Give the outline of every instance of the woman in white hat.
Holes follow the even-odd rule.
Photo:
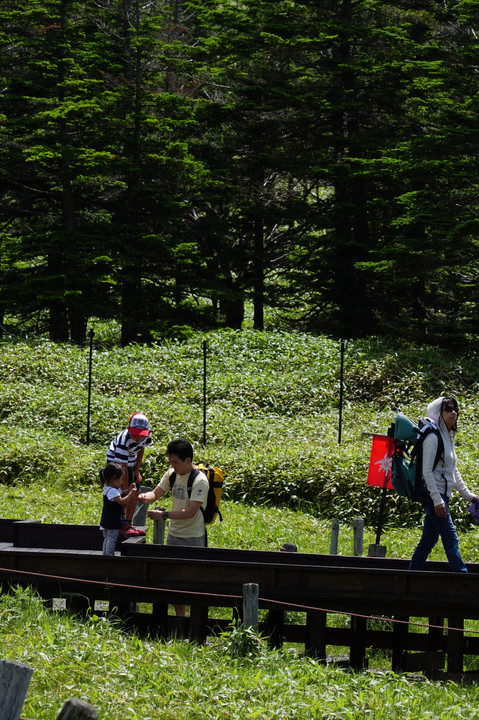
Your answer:
[[[429,495],[422,501],[425,512],[422,536],[413,554],[409,567],[413,570],[422,570],[429,555],[440,537],[451,569],[455,572],[468,572],[460,554],[458,538],[449,510],[449,501],[453,490],[457,490],[468,502],[474,502],[478,499],[466,486],[458,470],[454,447],[459,411],[457,402],[453,397],[441,396],[427,406],[427,415],[438,432],[430,432],[423,442],[422,473]],[[441,439],[443,444],[443,452],[437,464],[435,464],[436,455]]]

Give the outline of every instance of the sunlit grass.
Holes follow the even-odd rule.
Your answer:
[[[0,656],[24,662],[35,669],[22,715],[40,720],[54,719],[67,697],[75,696],[95,706],[102,719],[153,720],[160,718],[194,720],[222,720],[226,718],[296,719],[307,720],[311,718],[361,720],[366,717],[394,720],[441,719],[474,717],[479,695],[477,686],[466,687],[414,679],[384,671],[345,672],[331,665],[326,667],[293,650],[269,651],[262,642],[251,655],[237,653],[245,641],[241,636],[236,640],[229,634],[216,638],[204,647],[185,642],[152,642],[123,632],[121,625],[92,616],[83,623],[63,613],[52,613],[44,608],[42,602],[28,591],[19,591],[10,596],[4,594],[0,601]]]
[[[121,624],[93,614],[84,622],[60,612],[47,611],[40,599],[21,589],[12,596],[3,595],[0,604],[0,657],[15,659],[35,668],[23,714],[38,720],[53,719],[68,697],[77,697],[97,707],[101,719],[154,720],[159,718],[192,720],[234,718],[321,720],[380,718],[384,720],[414,720],[426,718],[474,717],[478,696],[477,688],[408,679],[383,669],[390,666],[390,656],[383,652],[370,652],[368,672],[350,673],[330,665],[326,667],[303,656],[301,649],[287,644],[282,651],[267,650],[264,642],[254,658],[237,657],[229,635],[211,638],[204,648],[184,641],[168,642],[142,640],[124,631]],[[282,508],[251,506],[227,501],[222,504],[224,520],[210,527],[210,546],[275,550],[285,541],[295,541],[302,552],[328,553],[330,548],[330,523],[308,514]],[[0,516],[63,523],[97,523],[100,514],[101,492],[99,487],[83,487],[80,492],[43,483],[36,486],[0,486]],[[391,528],[381,538],[390,557],[409,557],[419,536],[420,526],[409,532]],[[353,554],[352,521],[340,525],[339,554]],[[460,535],[466,561],[475,555],[474,533]],[[349,626],[348,616],[328,615],[329,625]],[[375,540],[375,528],[365,528],[364,549]],[[295,622],[304,622],[304,614],[290,613]],[[341,656],[342,648],[330,648],[333,657]],[[469,622],[466,628],[477,630],[477,623]],[[475,658],[467,659],[468,665],[475,669]],[[435,552],[443,560],[442,547]]]
[[[155,444],[143,463],[146,484],[155,485],[166,468],[165,447],[171,436],[186,435],[192,440],[198,459],[206,459],[226,469],[225,498],[221,507],[224,519],[208,529],[210,546],[277,551],[284,541],[296,542],[300,552],[330,553],[331,517],[340,518],[339,555],[353,555],[353,518],[366,517],[363,552],[375,541],[381,491],[365,487],[372,432],[385,432],[398,406],[414,418],[424,413],[426,401],[446,388],[459,396],[462,411],[458,447],[461,470],[471,489],[479,490],[479,470],[475,420],[479,407],[476,359],[384,340],[349,343],[345,360],[345,395],[341,446],[338,442],[339,345],[330,339],[288,333],[220,332],[209,336],[207,431],[207,448],[202,448],[202,337],[187,343],[94,350],[90,445],[86,444],[87,350],[48,343],[0,345],[3,379],[0,385],[0,517],[38,520],[51,523],[98,524],[102,509],[98,470],[104,461],[106,443],[123,427],[131,410],[146,410],[152,423]],[[67,697],[75,696],[94,705],[104,720],[219,720],[228,719],[414,720],[476,717],[479,698],[477,688],[413,679],[386,671],[391,658],[380,651],[369,654],[370,671],[355,673],[316,663],[294,645],[273,653],[261,641],[253,657],[238,653],[246,638],[229,632],[200,647],[185,641],[159,642],[135,637],[118,623],[93,612],[85,622],[48,608],[27,590],[0,597],[0,656],[30,664],[35,669],[23,715],[36,720],[54,720]],[[420,516],[389,492],[381,541],[390,558],[409,558],[421,534]],[[478,527],[471,522],[461,498],[453,504],[463,556],[467,563],[478,560]],[[348,626],[348,616],[329,614],[329,625]],[[440,542],[430,558],[445,560]],[[304,622],[304,613],[288,613],[295,622]],[[477,630],[477,621],[467,621],[466,630]],[[474,670],[477,658],[466,658]]]

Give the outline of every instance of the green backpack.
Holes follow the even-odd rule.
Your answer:
[[[402,413],[398,412],[395,421],[388,430],[388,436],[392,437],[394,445],[391,467],[391,483],[395,491],[400,495],[420,502],[430,496],[422,475],[422,456],[424,439],[431,433],[435,433],[438,439],[438,446],[433,466],[433,470],[444,455],[444,443],[439,431],[432,421],[427,418],[419,421],[417,426]]]

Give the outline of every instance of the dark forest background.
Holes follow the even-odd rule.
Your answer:
[[[32,328],[56,341],[84,342],[91,317],[120,323],[122,344],[154,340],[179,328],[242,327],[246,306],[252,309],[254,329],[264,329],[266,317],[281,326],[350,338],[377,334],[402,336],[451,347],[476,343],[479,334],[478,277],[479,4],[474,0],[458,2],[343,0],[326,1],[201,0],[3,0],[0,9],[0,187],[1,191],[0,320],[2,332]]]

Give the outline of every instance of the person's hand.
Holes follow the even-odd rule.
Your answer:
[[[147,512],[148,517],[153,520],[158,520],[162,518],[163,516],[163,512],[162,510],[158,510],[152,509]]]
[[[447,518],[445,517],[447,516],[445,503],[441,503],[440,505],[435,506],[435,512],[436,516],[443,518]]]
[[[138,499],[139,502],[143,504],[148,504],[148,501],[145,494],[139,494]]]

